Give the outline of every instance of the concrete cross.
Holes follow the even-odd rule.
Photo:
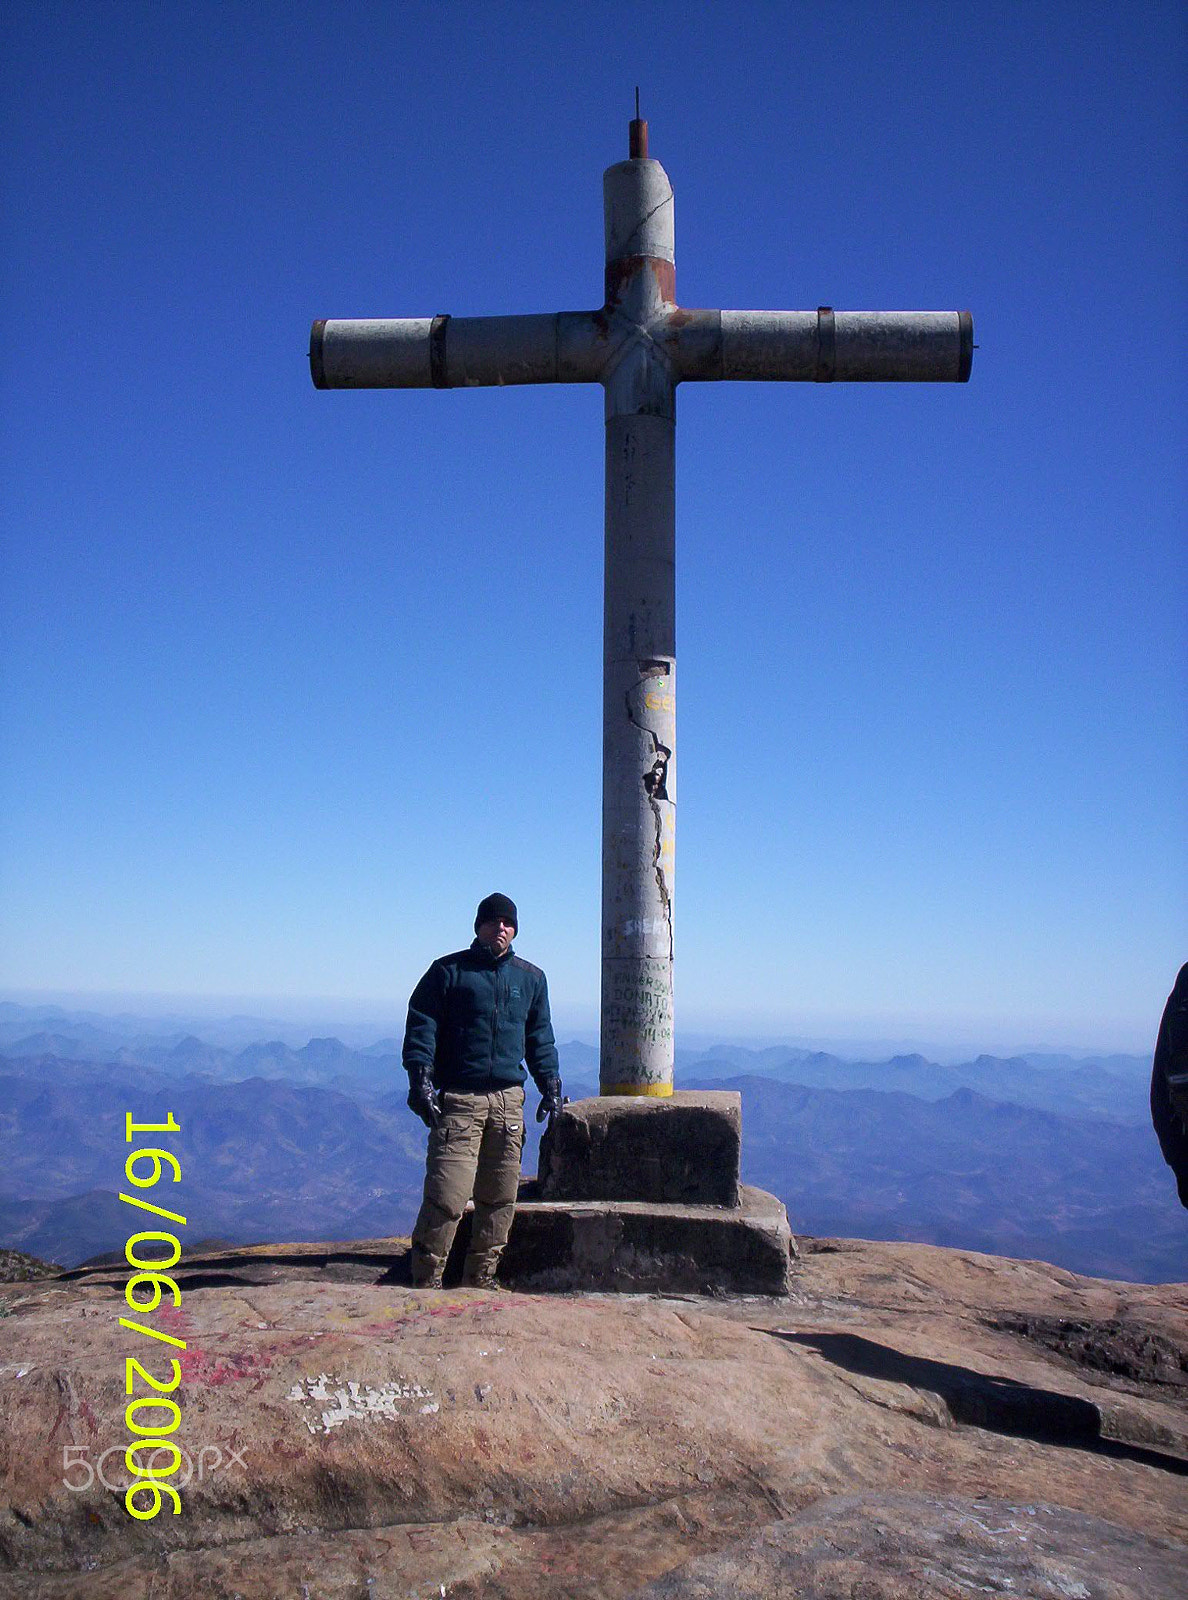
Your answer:
[[[604,172],[605,302],[599,310],[511,316],[315,321],[311,332],[310,367],[317,388],[451,387],[560,382],[600,382],[606,401],[602,877],[601,1094],[671,1096],[673,1068],[673,909],[675,800],[675,389],[678,382],[715,380],[886,381],[967,381],[973,358],[972,318],[968,312],[692,311],[675,303],[673,190],[661,164],[648,157],[647,123],[637,118],[630,123],[630,157]]]

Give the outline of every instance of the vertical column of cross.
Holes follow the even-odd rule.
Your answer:
[[[673,191],[661,165],[647,158],[646,123],[632,123],[632,158],[609,168],[604,177],[606,268],[605,331],[610,351],[605,373],[606,419],[602,945],[600,1084],[602,1094],[667,1096],[673,1092],[673,890],[675,816],[675,385],[665,357],[647,327],[674,299]]]

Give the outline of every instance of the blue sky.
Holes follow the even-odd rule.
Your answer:
[[[678,299],[720,307],[972,308],[979,348],[969,386],[686,385],[678,395],[677,1029],[1147,1048],[1186,945],[1183,483],[1185,14],[1174,4],[221,4],[145,5],[6,3],[2,274],[9,333],[1,390],[5,479],[2,732],[3,991],[266,997],[396,1014],[429,958],[466,940],[478,896],[498,887],[521,904],[520,950],[546,967],[562,1023],[593,1023],[598,969],[602,410],[597,387],[394,393],[315,393],[304,356],[313,317],[555,311],[601,300],[601,169],[624,156],[634,84],[676,194]]]

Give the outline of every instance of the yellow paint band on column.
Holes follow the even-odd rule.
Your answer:
[[[659,1083],[642,1085],[621,1083],[600,1088],[600,1093],[605,1096],[615,1095],[630,1096],[640,1096],[660,1098],[672,1097],[673,1089],[671,1084]]]

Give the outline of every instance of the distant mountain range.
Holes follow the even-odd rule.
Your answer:
[[[782,1045],[758,1050],[722,1043],[702,1052],[677,1051],[679,1078],[722,1079],[744,1073],[812,1087],[903,1092],[928,1100],[942,1099],[965,1087],[993,1098],[1047,1110],[1147,1124],[1150,1057],[1110,1054],[1080,1058],[1048,1053],[1001,1058],[987,1055],[957,1065],[942,1065],[915,1053],[877,1062],[844,1060],[833,1054]],[[0,1001],[0,1053],[11,1060],[49,1056],[65,1061],[147,1068],[171,1078],[195,1077],[208,1082],[234,1082],[256,1075],[308,1086],[336,1087],[349,1094],[383,1094],[402,1084],[398,1038],[389,1037],[353,1047],[337,1037],[314,1037],[297,1048],[278,1037],[234,1047],[209,1042],[194,1032],[146,1032],[147,1018],[99,1018],[93,1013],[65,1013],[54,1007],[33,1008]],[[595,1047],[572,1039],[559,1044],[564,1076],[595,1083],[599,1057]],[[236,1028],[246,1019],[231,1019]]]
[[[779,1195],[800,1232],[939,1243],[1045,1259],[1076,1270],[1140,1282],[1188,1279],[1188,1223],[1150,1129],[1147,1107],[1149,1060],[1137,1057],[985,1056],[951,1067],[914,1055],[863,1063],[789,1046],[760,1050],[720,1045],[677,1057],[680,1086],[737,1089],[743,1097],[743,1177]],[[405,1106],[406,1084],[393,1038],[357,1046],[326,1036],[297,1045],[272,1038],[229,1048],[193,1033],[145,1035],[140,1020],[48,1015],[5,1003],[0,1012],[0,1245],[70,1264],[121,1245],[129,1230],[129,1209],[114,1197],[124,1181],[124,1111],[149,1121],[171,1109],[183,1130],[170,1144],[182,1161],[183,1180],[163,1203],[186,1214],[189,1242],[214,1235],[235,1242],[373,1236],[408,1232],[415,1217],[423,1173],[424,1130]],[[567,1094],[597,1093],[597,1051],[571,1040],[560,1047]],[[525,1171],[534,1171],[540,1133],[530,1087]]]
[[[397,1041],[384,1039],[365,1049],[351,1048],[336,1038],[315,1038],[296,1050],[280,1040],[255,1042],[237,1051],[208,1043],[193,1034],[178,1038],[96,1042],[86,1028],[67,1033],[38,1031],[0,1044],[0,1050],[12,1060],[46,1057],[127,1068],[146,1068],[169,1079],[193,1077],[210,1082],[231,1082],[254,1076],[283,1079],[291,1083],[326,1086],[342,1079],[364,1089],[386,1090],[394,1084],[400,1065]]]
[[[934,1243],[1050,1262],[1095,1275],[1148,1282],[1188,1280],[1188,1215],[1179,1204],[1150,1126],[1115,1123],[1102,1118],[1062,1115],[994,1100],[965,1087],[936,1102],[897,1091],[815,1088],[741,1076],[691,1082],[688,1086],[736,1089],[743,1096],[744,1176],[784,1200],[794,1232]]]
[[[397,1029],[403,1023],[403,1013],[386,1026],[337,1023],[315,1028],[280,1018],[241,1015],[214,1017],[180,1013],[164,1016],[147,1016],[130,1013],[111,1014],[44,1004],[28,1005],[0,999],[0,1052],[23,1037],[44,1033],[85,1044],[88,1054],[97,1056],[127,1048],[170,1048],[192,1035],[233,1053],[261,1040],[280,1040],[295,1048],[314,1036],[333,1032],[351,1047],[391,1052],[398,1049]]]
[[[944,1066],[915,1053],[880,1062],[849,1062],[829,1054],[778,1047],[757,1052],[737,1046],[721,1046],[683,1063],[684,1072],[705,1080],[747,1074],[810,1087],[904,1093],[929,1101],[945,1099],[962,1089],[971,1089],[990,1098],[1065,1114],[1100,1117],[1147,1125],[1151,1058],[1112,1055],[1083,1061],[1055,1055],[1001,1058],[985,1054],[959,1065]]]

